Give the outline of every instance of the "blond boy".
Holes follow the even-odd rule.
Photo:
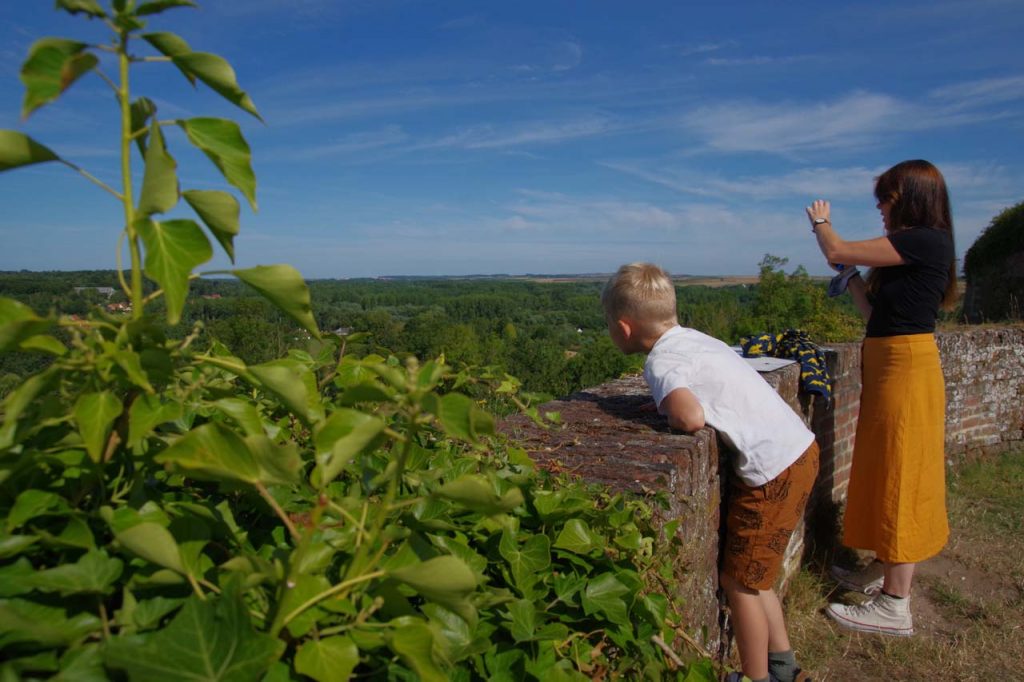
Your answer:
[[[789,538],[802,515],[818,470],[818,450],[813,434],[776,392],[741,358],[723,342],[678,324],[674,284],[662,269],[649,263],[624,264],[606,285],[601,296],[611,339],[623,353],[647,353],[644,374],[658,409],[675,429],[692,432],[709,425],[718,431],[729,448],[733,474],[727,499],[726,536],[719,579],[729,604],[743,673],[756,682],[806,682],[810,679],[797,667],[787,634],[780,602],[773,588]],[[729,679],[740,680],[740,673],[733,673]]]

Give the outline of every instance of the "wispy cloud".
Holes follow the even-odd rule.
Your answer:
[[[492,124],[471,126],[445,136],[413,145],[410,149],[415,151],[429,149],[455,148],[460,149],[494,149],[535,144],[555,144],[581,138],[609,134],[621,127],[611,119],[604,117],[588,117],[579,119],[558,122],[544,121],[533,122],[513,127],[500,128]]]
[[[759,55],[759,56],[729,58],[715,57],[706,59],[704,63],[714,66],[754,66],[785,65],[813,60],[817,58],[811,55],[794,55],[772,56]]]
[[[343,157],[357,154],[361,155],[369,151],[380,150],[404,143],[409,140],[409,135],[398,125],[389,125],[377,130],[356,132],[344,135],[333,141],[322,143],[318,143],[314,146],[277,151],[273,155],[275,159],[291,161],[307,161],[335,157]]]
[[[862,167],[834,168],[820,167],[803,168],[777,175],[743,176],[728,178],[690,169],[665,169],[651,170],[636,162],[602,162],[601,165],[686,194],[727,199],[742,197],[767,200],[775,198],[821,196],[832,198],[845,197],[856,198],[870,195],[874,179],[884,168],[871,169]]]
[[[891,129],[910,110],[906,104],[892,97],[875,93],[857,92],[840,98],[830,103],[789,102],[772,104],[760,102],[729,102],[700,107],[683,116],[682,124],[703,138],[709,147],[723,151],[736,152],[747,151],[783,153],[863,144]]]
[[[1024,99],[1024,74],[1005,77],[984,79],[953,84],[932,90],[929,94],[931,98],[959,108],[977,108]]]
[[[735,41],[712,42],[686,45],[668,45],[663,48],[683,57],[710,53],[731,47],[736,45]]]

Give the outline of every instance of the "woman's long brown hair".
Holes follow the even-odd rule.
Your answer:
[[[889,228],[893,232],[914,227],[928,227],[949,231],[952,240],[954,232],[947,187],[941,172],[930,162],[923,160],[908,160],[895,165],[876,179],[875,196],[879,203],[889,203]],[[947,285],[942,303],[942,308],[949,309],[955,304],[957,292],[956,264],[955,260],[950,266]],[[868,291],[873,295],[878,293],[881,271],[874,267],[869,274],[866,282]]]

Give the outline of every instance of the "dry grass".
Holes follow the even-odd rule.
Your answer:
[[[916,635],[909,638],[892,638],[845,631],[832,624],[821,612],[829,601],[857,599],[854,595],[839,593],[820,567],[809,567],[795,578],[786,597],[786,608],[790,634],[802,665],[814,674],[816,682],[847,680],[952,680],[968,682],[976,680],[1016,679],[1024,650],[1024,453],[1012,453],[997,459],[965,465],[948,485],[952,539],[940,556],[920,565],[913,598]]]

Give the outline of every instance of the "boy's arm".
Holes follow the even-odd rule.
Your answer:
[[[662,401],[658,410],[667,417],[669,425],[673,428],[684,431],[691,432],[697,431],[705,426],[705,417],[703,408],[694,393],[686,388],[677,388],[669,393]]]

